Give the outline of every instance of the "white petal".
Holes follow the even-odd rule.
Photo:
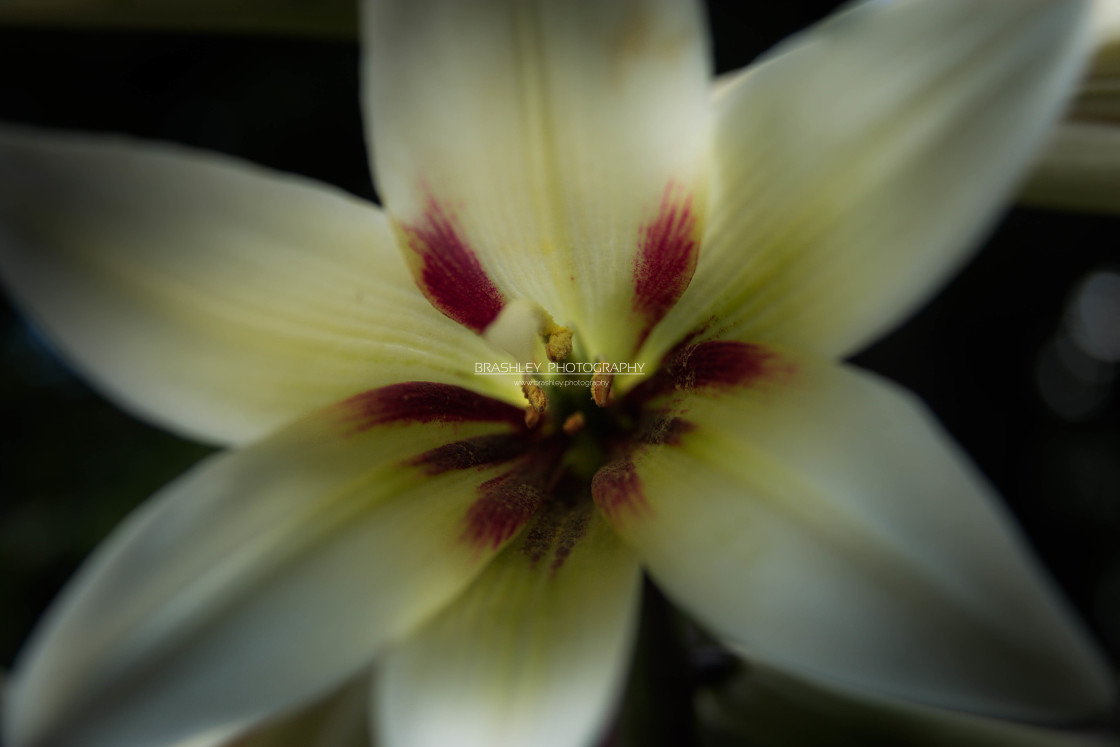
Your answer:
[[[1072,121],[1060,125],[1052,135],[1048,146],[1026,184],[1020,199],[1026,204],[1046,207],[1120,214],[1120,123],[1115,124]],[[1120,102],[1120,91],[1116,99]]]
[[[658,320],[683,290],[694,268],[704,201],[702,181],[709,135],[708,62],[702,12],[692,0],[630,0],[626,2],[519,0],[365,0],[363,18],[365,109],[378,187],[397,226],[415,276],[434,304],[462,323],[479,331],[496,317],[506,299],[525,298],[544,307],[560,325],[572,327],[590,357],[629,355],[647,327]]]
[[[1085,3],[1062,0],[1007,2],[899,0],[861,3],[788,43],[718,97],[710,215],[696,276],[677,307],[655,333],[646,360],[655,360],[685,334],[695,332],[752,341],[777,341],[834,356],[852,352],[902,320],[960,264],[1007,199],[1063,105],[1084,56]]]
[[[530,527],[523,541],[506,549],[457,601],[388,655],[379,671],[375,715],[386,747],[573,747],[589,744],[601,730],[622,685],[635,629],[640,576],[635,560],[594,511],[581,517],[590,525],[555,526],[556,533]],[[540,548],[543,536],[556,541],[554,548]],[[573,544],[564,537],[586,530]]]
[[[494,348],[504,351],[517,361],[523,363],[544,361],[545,353],[541,332],[544,327],[544,320],[538,307],[523,299],[517,299],[505,305],[501,313],[485,331],[484,337]]]
[[[368,715],[369,687],[369,675],[363,674],[347,685],[323,699],[263,724],[232,742],[226,747],[372,747]]]
[[[674,405],[688,423],[672,421],[656,445],[602,471],[594,483],[596,500],[614,516],[614,525],[644,559],[653,577],[673,599],[747,654],[826,682],[874,694],[1003,717],[1046,718],[1075,715],[1109,706],[1114,687],[1087,641],[1030,558],[991,491],[920,406],[885,383],[851,370],[735,343],[710,343],[692,349],[670,370],[678,386],[695,390]]]
[[[92,381],[130,411],[187,435],[218,442],[249,440],[296,416],[368,388],[408,380],[430,380],[508,389],[508,396],[517,397],[511,382],[470,376],[474,361],[494,358],[488,347],[432,310],[416,290],[398,254],[384,215],[374,206],[327,187],[218,156],[174,146],[4,128],[0,135],[0,269],[15,295]]]
[[[156,747],[189,737],[235,730],[333,687],[365,666],[383,643],[401,636],[460,591],[510,535],[479,532],[473,518],[480,486],[526,446],[520,409],[454,387],[432,384],[409,384],[372,391],[322,411],[257,444],[213,458],[163,490],[122,525],[71,582],[23,652],[4,705],[5,745],[65,744],[74,747]]]

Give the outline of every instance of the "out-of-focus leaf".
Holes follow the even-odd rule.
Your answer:
[[[28,25],[32,26],[216,32],[225,33],[252,33],[323,38],[356,39],[357,3],[353,0],[3,0],[0,4],[0,25]]]

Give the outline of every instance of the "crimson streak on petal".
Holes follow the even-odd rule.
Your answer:
[[[466,518],[467,522],[464,537],[469,544],[482,548],[497,549],[531,519],[544,502],[545,494],[539,486],[525,479],[516,471],[511,471],[485,482],[478,487],[479,497],[470,507]]]
[[[679,445],[684,435],[695,430],[697,426],[683,418],[660,412],[655,411],[650,413],[640,421],[638,428],[633,436],[633,441],[641,445],[653,446],[662,445]]]
[[[771,378],[776,374],[786,374],[790,372],[789,365],[782,363],[777,354],[761,346],[732,341],[709,341],[677,349],[662,366],[661,371],[675,389],[680,390],[741,387],[763,379]]]
[[[698,252],[697,222],[692,196],[670,181],[666,187],[658,215],[641,229],[639,250],[635,258],[633,310],[641,318],[642,329],[637,343],[639,347],[653,328],[675,304],[687,287],[695,270]]]
[[[499,314],[505,303],[504,297],[483,269],[475,254],[465,241],[452,213],[429,195],[423,217],[414,224],[398,224],[404,243],[412,253],[411,265],[421,290],[433,305],[448,317],[480,334]]]
[[[648,516],[651,510],[634,463],[651,450],[677,447],[698,426],[681,416],[688,413],[686,393],[701,391],[707,396],[722,389],[752,386],[762,381],[785,378],[794,374],[794,366],[773,351],[761,346],[732,341],[713,341],[693,343],[688,338],[664,357],[655,375],[644,381],[625,396],[620,404],[621,409],[636,419],[636,427],[615,444],[611,461],[597,471],[590,484],[594,503],[610,518]]]
[[[427,382],[407,382],[368,391],[347,399],[339,405],[343,412],[345,421],[352,426],[351,434],[365,431],[375,426],[396,422],[417,423],[450,422],[506,422],[523,431],[524,414],[521,409],[495,399],[452,385]]]
[[[612,520],[619,519],[624,511],[639,516],[649,514],[650,509],[645,497],[641,480],[632,461],[624,458],[609,463],[597,471],[591,482],[592,496],[596,505]]]
[[[795,365],[763,346],[740,342],[716,340],[692,344],[685,343],[670,351],[663,359],[655,375],[644,381],[626,396],[626,407],[641,408],[654,398],[675,392],[688,392],[696,390],[715,390],[751,386],[760,382],[786,379],[795,374]]]
[[[593,509],[588,484],[569,485],[564,499],[551,501],[537,516],[533,523],[525,531],[520,549],[534,568],[545,558],[551,558],[550,571],[554,574],[564,565],[572,550],[586,534]]]
[[[478,497],[467,511],[463,540],[476,547],[496,549],[510,539],[536,515],[554,493],[558,478],[562,476],[561,463],[566,444],[563,439],[555,438],[537,442],[513,469],[481,484],[477,489]]]
[[[533,441],[521,433],[501,433],[474,437],[450,443],[428,451],[411,460],[410,464],[421,468],[426,474],[435,475],[447,472],[503,463],[524,455],[533,445]]]

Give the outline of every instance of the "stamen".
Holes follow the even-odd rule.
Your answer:
[[[532,410],[541,415],[546,414],[548,407],[548,400],[546,394],[539,385],[531,383],[523,383],[521,387],[524,394]]]
[[[573,436],[582,430],[586,423],[586,419],[582,412],[575,412],[568,417],[563,424],[562,429],[566,435]]]
[[[572,341],[573,333],[570,329],[563,327],[556,327],[547,331],[548,336],[548,340],[546,344],[546,353],[550,361],[557,362],[566,359],[570,354],[572,350]]]
[[[613,395],[611,388],[614,376],[611,372],[599,371],[594,374],[591,381],[591,392],[592,398],[596,405],[601,408],[605,407],[613,402]]]
[[[525,409],[524,418],[525,426],[530,430],[535,428],[541,422],[543,415],[532,407],[528,407]]]

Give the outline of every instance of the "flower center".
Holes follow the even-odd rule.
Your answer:
[[[486,468],[495,477],[480,478],[475,499],[464,516],[463,541],[476,547],[497,550],[509,540],[534,563],[547,563],[558,569],[587,528],[595,509],[617,518],[645,515],[648,511],[636,465],[650,450],[679,443],[695,426],[686,419],[688,396],[718,396],[722,390],[751,386],[770,379],[785,379],[796,374],[794,366],[765,348],[737,342],[714,341],[694,343],[684,341],[668,354],[655,371],[619,371],[619,367],[585,363],[578,355],[570,356],[564,369],[526,381],[527,404],[525,410],[452,385],[412,382],[372,391],[347,402],[347,411],[354,432],[386,422],[487,422],[507,424],[503,431],[451,442],[410,459],[408,464],[430,475]],[[639,382],[613,398],[609,381],[624,374],[642,376]]]
[[[472,543],[496,546],[524,527],[518,547],[534,563],[549,562],[554,570],[559,568],[585,531],[593,509],[592,483],[597,473],[626,448],[627,441],[637,431],[639,419],[623,398],[609,404],[610,382],[602,372],[557,375],[530,389],[525,432],[518,437],[524,450],[504,473],[479,485],[479,495],[468,514],[465,538]],[[544,399],[544,411],[539,413],[532,403]]]
[[[478,485],[478,497],[468,512],[464,537],[471,544],[495,549],[520,531],[518,546],[534,563],[548,562],[558,569],[586,528],[596,503],[604,495],[612,507],[626,503],[628,487],[635,485],[626,467],[634,451],[647,445],[672,441],[688,426],[651,402],[651,395],[659,386],[639,384],[623,396],[614,397],[612,383],[616,376],[643,376],[643,383],[656,380],[631,364],[586,362],[570,355],[561,365],[553,366],[550,374],[526,377],[525,428],[517,433],[459,442],[421,457],[431,464],[452,460],[456,469],[483,464],[508,463],[506,470]]]

